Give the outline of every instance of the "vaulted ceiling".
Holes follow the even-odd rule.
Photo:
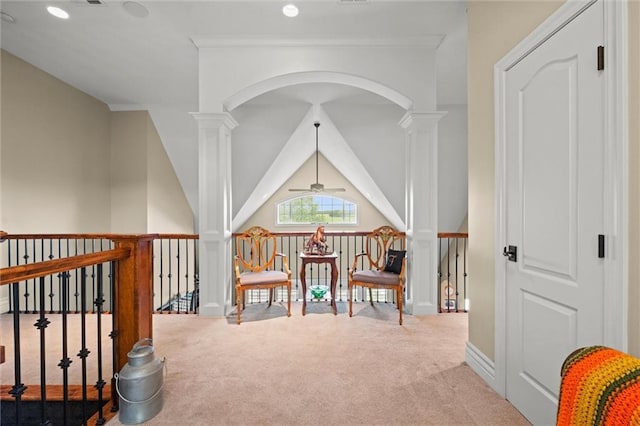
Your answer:
[[[227,38],[316,36],[321,37],[419,37],[436,35],[442,38],[437,55],[437,104],[466,104],[466,1],[297,0],[300,13],[296,18],[286,18],[281,11],[284,1],[263,0],[253,1],[175,1],[155,0],[138,2],[102,0],[96,4],[81,0],[43,2],[42,1],[1,1],[1,10],[12,18],[3,16],[1,44],[2,48],[79,89],[107,103],[112,110],[148,109],[192,207],[197,213],[197,125],[189,113],[198,110],[198,51],[191,39],[202,36]],[[320,106],[328,135],[334,133],[333,141],[345,139],[366,170],[368,140],[390,131],[403,111],[385,99],[362,90],[340,85],[305,84],[279,89],[250,100],[231,111],[240,125],[234,132],[234,149],[244,149],[259,134],[285,146],[314,108]],[[256,189],[256,178],[246,176],[234,176],[234,215],[248,215],[243,207]],[[397,191],[382,179],[376,182],[392,206],[404,204]],[[57,5],[67,10],[71,17],[65,21],[47,14],[46,5]],[[267,173],[277,154],[272,150],[265,152],[264,170],[253,170],[258,177]],[[388,118],[389,123],[367,124],[362,118],[365,112]],[[308,128],[309,144],[296,167],[303,163],[313,151],[313,128]],[[325,156],[332,162],[331,141],[323,146]],[[355,173],[348,180],[359,181]]]

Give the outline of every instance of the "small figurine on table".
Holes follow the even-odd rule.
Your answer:
[[[316,254],[323,255],[328,252],[328,247],[324,233],[324,226],[320,225],[314,233],[310,237],[305,246],[305,253],[310,254]]]

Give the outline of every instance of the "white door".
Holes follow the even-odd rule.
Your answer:
[[[603,343],[603,321],[604,261],[599,256],[599,234],[603,234],[605,211],[608,207],[603,205],[604,185],[604,71],[597,71],[597,47],[603,44],[604,18],[602,1],[598,1],[553,35],[506,73],[506,205],[506,242],[518,248],[514,259],[505,258],[506,296],[506,352],[506,397],[534,424],[555,424],[562,361],[571,351],[582,346]]]

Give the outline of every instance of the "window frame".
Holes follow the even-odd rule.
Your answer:
[[[350,199],[341,197],[331,194],[305,194],[288,198],[276,203],[275,206],[275,225],[283,227],[290,226],[301,226],[318,225],[320,224],[334,226],[332,225],[341,226],[358,226],[359,222],[359,208],[358,203]],[[305,198],[308,197],[324,197],[339,200],[341,203],[343,213],[341,222],[322,222],[318,221],[306,222],[280,222],[280,207],[288,203],[289,207],[293,201],[299,199]],[[344,221],[345,217],[344,213],[346,204],[353,206],[354,214],[353,212],[354,222],[348,222]]]

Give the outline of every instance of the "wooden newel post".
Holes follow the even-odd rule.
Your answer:
[[[152,338],[153,286],[153,240],[158,237],[155,233],[146,235],[126,235],[114,237],[115,248],[127,248],[131,249],[131,255],[126,259],[117,262],[114,295],[115,306],[114,313],[114,328],[117,332],[117,336],[114,340],[115,350],[115,359],[114,365],[118,373],[128,361],[127,355],[137,341],[144,338]]]

